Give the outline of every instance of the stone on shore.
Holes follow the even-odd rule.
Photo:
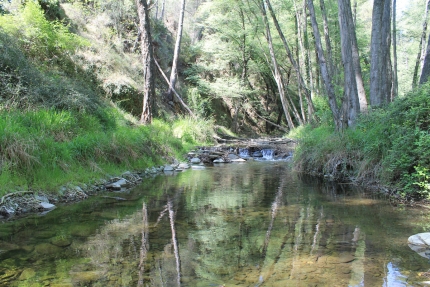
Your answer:
[[[41,208],[45,210],[51,210],[57,207],[53,204],[46,202],[41,202],[40,205]]]
[[[174,168],[170,165],[165,165],[163,171],[166,172],[170,172],[174,171]]]
[[[408,238],[408,244],[411,249],[416,252],[421,256],[430,259],[430,232],[426,232],[428,233],[421,233],[413,235]]]

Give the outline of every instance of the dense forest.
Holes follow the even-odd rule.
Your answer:
[[[427,27],[429,0],[353,0],[180,0],[106,0],[52,0],[22,1],[0,1],[0,111],[0,190],[2,194],[15,190],[28,189],[56,190],[62,184],[75,181],[84,182],[104,174],[126,169],[138,169],[177,157],[192,146],[212,142],[215,134],[246,137],[273,136],[294,137],[299,143],[294,158],[294,168],[300,171],[324,176],[333,180],[346,180],[361,184],[383,187],[409,199],[428,198],[430,189],[429,87],[426,80],[430,74],[430,39]]]

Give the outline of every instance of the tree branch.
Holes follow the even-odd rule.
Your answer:
[[[182,105],[189,113],[194,119],[198,119],[197,118],[194,114],[185,103],[180,96],[176,91],[171,85],[170,82],[167,77],[162,70],[158,63],[156,59],[154,57],[154,61],[160,72],[167,83],[178,99],[179,101]]]

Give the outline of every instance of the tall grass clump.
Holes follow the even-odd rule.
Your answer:
[[[345,179],[352,180],[358,183],[384,185],[396,190],[400,195],[411,198],[428,198],[430,194],[430,106],[428,99],[430,92],[430,85],[426,84],[415,90],[404,97],[397,99],[387,107],[373,111],[367,115],[362,115],[356,126],[338,134],[330,125],[323,125],[316,128],[306,127],[300,132],[296,132],[300,142],[295,158],[296,168],[303,171],[332,177],[336,179]]]
[[[183,117],[178,119],[173,123],[172,127],[173,135],[176,137],[181,139],[184,144],[188,143],[195,144],[205,144],[213,142],[213,137],[215,133],[214,128],[214,124],[212,120],[199,118],[200,119],[194,119],[190,117]]]

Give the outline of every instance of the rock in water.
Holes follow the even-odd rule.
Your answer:
[[[45,210],[51,210],[55,208],[56,206],[47,202],[41,202],[40,204],[41,208],[43,208]]]
[[[430,232],[426,232],[428,233],[421,233],[413,235],[408,238],[408,244],[411,249],[416,252],[421,256],[430,259]]]
[[[228,157],[229,159],[234,160],[239,159],[239,157],[237,155],[230,153],[229,152]]]

